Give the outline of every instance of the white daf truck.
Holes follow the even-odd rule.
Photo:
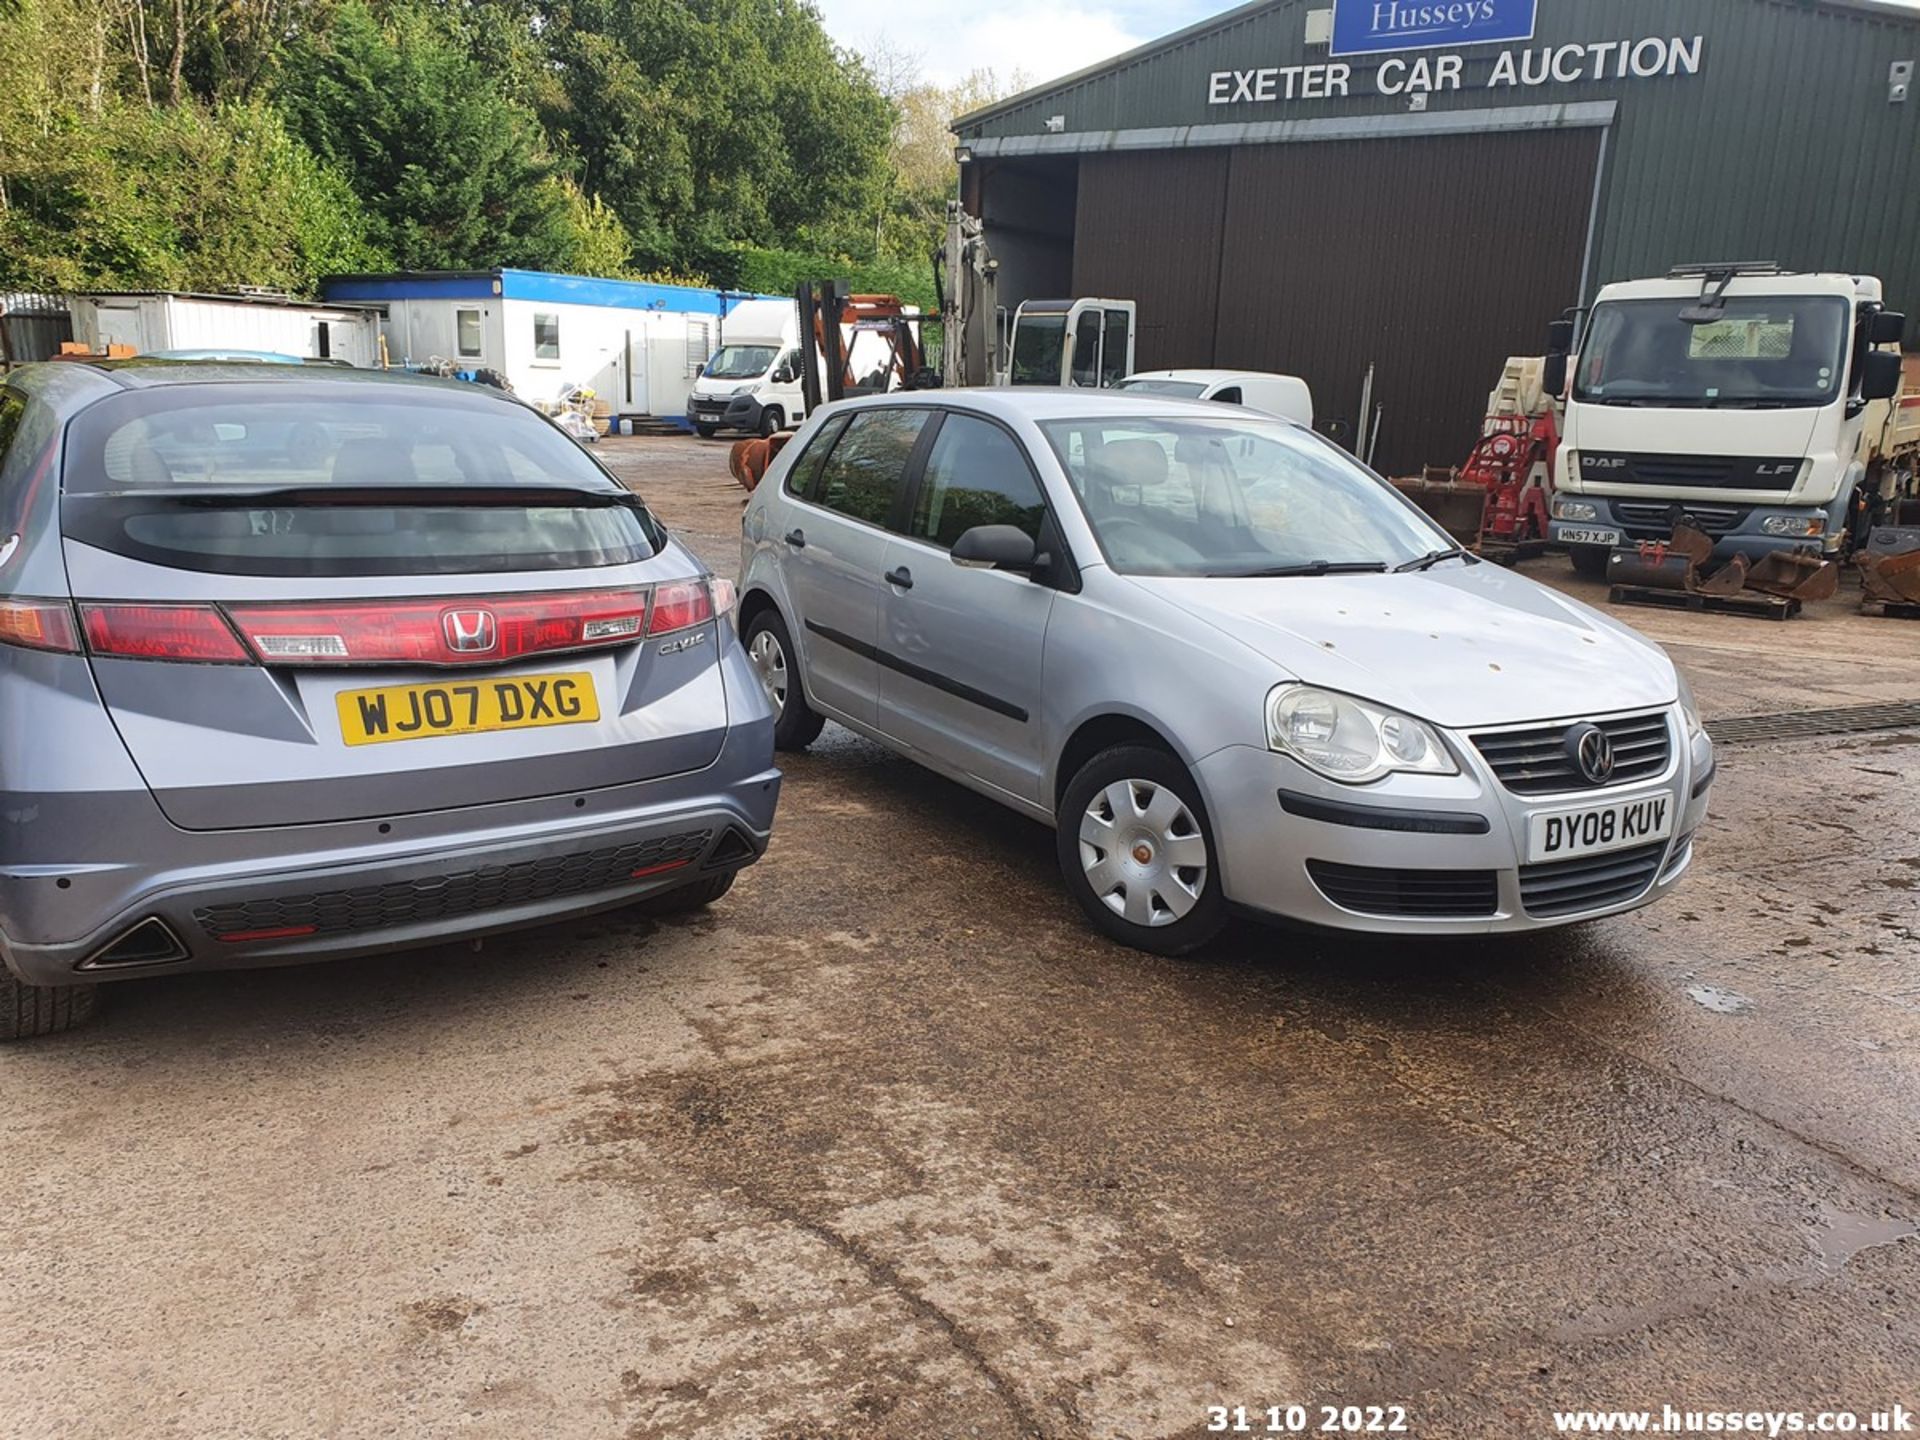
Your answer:
[[[1840,274],[1788,273],[1769,263],[1680,267],[1664,278],[1611,284],[1600,290],[1573,357],[1573,322],[1556,324],[1544,377],[1549,394],[1566,393],[1551,526],[1553,540],[1569,547],[1576,570],[1604,575],[1612,547],[1667,538],[1682,518],[1714,536],[1716,557],[1812,547],[1833,558],[1912,481],[1915,454],[1920,454],[1920,403],[1901,405],[1903,315],[1885,309],[1878,279]]]

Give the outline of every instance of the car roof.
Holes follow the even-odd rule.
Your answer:
[[[241,361],[155,358],[147,355],[126,359],[55,363],[79,363],[110,377],[125,389],[140,389],[163,386],[239,383],[258,385],[299,385],[430,386],[502,394],[487,387],[411,373],[325,365],[276,365],[253,360]]]
[[[868,408],[879,405],[921,405],[971,409],[1003,419],[1043,420],[1100,418],[1105,416],[1186,415],[1216,419],[1234,412],[1214,402],[1100,388],[1036,387],[973,387],[894,392],[848,400],[837,406]],[[1284,420],[1249,411],[1252,418],[1284,424]]]

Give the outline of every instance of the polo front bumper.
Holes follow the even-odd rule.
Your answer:
[[[1238,908],[1330,929],[1409,935],[1462,935],[1534,931],[1624,912],[1652,903],[1674,888],[1691,864],[1694,835],[1705,817],[1713,769],[1705,738],[1694,748],[1679,746],[1666,774],[1646,782],[1569,794],[1518,797],[1472,767],[1453,777],[1394,776],[1377,786],[1351,787],[1322,779],[1286,756],[1250,747],[1230,747],[1202,761],[1196,771],[1207,803],[1226,896]],[[1659,840],[1568,861],[1527,864],[1528,819],[1533,813],[1661,798],[1672,806],[1673,823]]]

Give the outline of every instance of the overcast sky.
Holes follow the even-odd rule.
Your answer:
[[[950,82],[977,68],[991,68],[1004,78],[1018,72],[1034,83],[1071,72],[1233,7],[1233,0],[997,0],[817,0],[831,34],[842,43],[865,53],[882,37],[896,49],[916,54],[927,79]]]

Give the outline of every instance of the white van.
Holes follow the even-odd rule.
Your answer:
[[[702,438],[709,438],[722,428],[769,436],[805,420],[805,402],[800,376],[797,305],[792,300],[744,300],[723,318],[720,347],[707,363],[688,394],[687,421]]]
[[[1164,395],[1173,398],[1210,400],[1240,405],[1312,428],[1315,417],[1309,385],[1298,377],[1262,372],[1193,369],[1138,372],[1119,381],[1116,389]]]

